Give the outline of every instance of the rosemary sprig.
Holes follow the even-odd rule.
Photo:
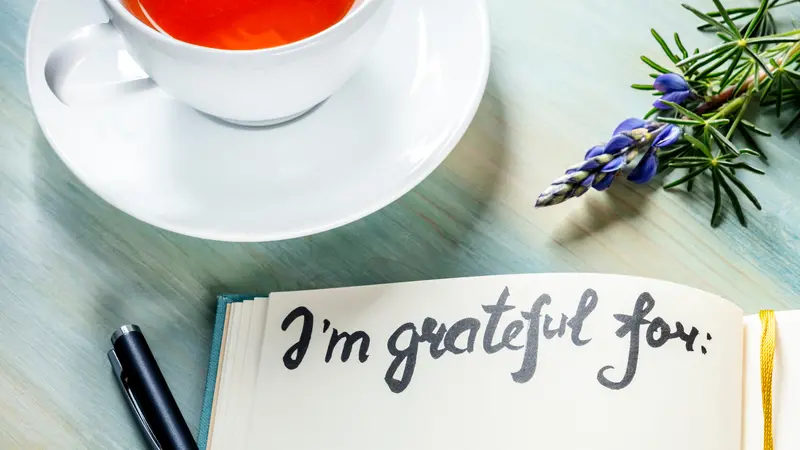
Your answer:
[[[608,142],[587,151],[584,161],[572,167],[537,199],[536,206],[549,206],[582,195],[591,187],[604,191],[617,176],[627,174],[628,179],[638,183],[649,182],[657,172],[679,171],[678,177],[664,185],[667,190],[685,186],[690,191],[695,182],[711,183],[712,205],[711,226],[720,224],[725,198],[742,225],[746,225],[746,214],[740,200],[742,196],[757,209],[762,209],[758,199],[739,176],[740,172],[765,173],[752,163],[766,157],[753,135],[771,135],[748,119],[759,110],[773,110],[784,134],[795,132],[800,122],[800,29],[779,30],[774,15],[784,7],[800,0],[760,0],[758,6],[726,8],[720,0],[712,0],[716,9],[706,12],[690,5],[682,5],[701,21],[700,30],[715,33],[720,40],[719,44],[704,51],[689,52],[681,37],[675,32],[671,44],[654,29],[650,32],[667,58],[663,61],[643,55],[640,59],[653,70],[653,82],[632,85],[633,89],[651,91],[657,98],[652,108],[642,119],[627,119],[614,132]]]

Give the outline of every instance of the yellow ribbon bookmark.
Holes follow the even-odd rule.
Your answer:
[[[774,450],[772,422],[772,387],[774,364],[774,358],[776,342],[776,331],[774,310],[762,310],[759,314],[762,326],[762,333],[760,353],[761,382],[762,392],[762,402],[764,422],[764,450]]]

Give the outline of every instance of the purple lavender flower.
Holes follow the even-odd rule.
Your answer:
[[[656,149],[674,144],[681,136],[681,129],[674,125],[642,120],[637,118],[629,118],[617,126],[612,137],[607,143],[590,148],[585,154],[584,161],[569,168],[562,177],[554,181],[537,199],[536,207],[548,206],[560,203],[568,199],[581,196],[591,187],[599,191],[607,189],[624,166],[633,161],[642,151],[646,152],[628,178],[632,181],[642,183],[649,181],[656,174],[658,162]]]
[[[627,177],[628,180],[638,184],[643,184],[649,182],[657,172],[658,168],[658,164],[657,149],[674,144],[681,137],[682,133],[681,129],[675,125],[669,124],[664,127],[662,131],[658,134],[649,150],[643,156],[637,165]]]
[[[666,73],[658,76],[655,80],[653,86],[658,91],[665,94],[653,103],[653,106],[662,110],[668,110],[672,108],[668,105],[663,103],[661,100],[666,100],[677,104],[681,104],[687,100],[692,93],[690,86],[682,76],[674,73]]]

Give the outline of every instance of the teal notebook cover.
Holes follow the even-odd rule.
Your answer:
[[[208,367],[206,383],[203,400],[199,427],[198,432],[198,445],[200,450],[205,450],[207,446],[208,433],[210,424],[212,407],[218,366],[224,328],[226,309],[228,304],[252,299],[256,296],[248,295],[219,295],[217,301],[216,314]]]

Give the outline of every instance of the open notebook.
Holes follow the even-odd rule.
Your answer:
[[[342,450],[552,448],[567,450],[755,450],[763,448],[764,430],[760,368],[761,321],[722,298],[692,288],[656,280],[609,275],[543,274],[454,279],[272,294],[266,299],[221,298],[208,382],[205,413],[199,439],[207,450],[265,449]],[[775,450],[800,449],[800,312],[777,312],[777,338],[772,393]]]

